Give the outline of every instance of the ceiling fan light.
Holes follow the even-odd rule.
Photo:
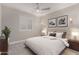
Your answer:
[[[37,8],[36,12],[40,12]]]

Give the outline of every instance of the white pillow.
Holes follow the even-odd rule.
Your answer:
[[[63,32],[56,32],[56,37],[58,38],[62,38]]]
[[[52,40],[56,40],[56,37],[50,36],[43,36],[41,37],[46,38]]]

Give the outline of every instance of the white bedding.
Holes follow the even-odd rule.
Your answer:
[[[32,51],[38,55],[57,55],[61,53],[67,45],[68,48],[69,45],[66,41],[59,38],[52,37],[48,36],[43,36],[41,37],[35,37],[27,39],[26,40],[25,45],[26,43],[26,47],[27,45]]]

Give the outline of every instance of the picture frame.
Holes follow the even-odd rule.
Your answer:
[[[48,19],[48,26],[49,28],[53,28],[56,27],[56,18],[50,18],[52,19]]]
[[[60,27],[67,27],[68,25],[68,16],[66,15],[62,16],[61,16],[57,18],[57,26]]]

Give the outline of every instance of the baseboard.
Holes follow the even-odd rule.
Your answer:
[[[25,42],[26,38],[25,40],[21,40],[12,42],[8,43],[11,45],[23,42]]]

